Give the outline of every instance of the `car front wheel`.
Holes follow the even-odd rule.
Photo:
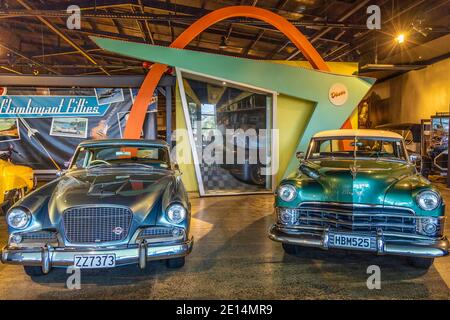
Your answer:
[[[46,275],[42,272],[42,268],[39,266],[23,266],[25,272],[28,276],[33,277],[43,276]]]
[[[179,257],[177,258],[167,259],[166,262],[167,267],[171,269],[177,269],[183,267],[185,264],[185,257]]]
[[[408,260],[409,264],[417,268],[426,270],[430,268],[433,264],[434,262],[434,258],[427,258],[413,257],[409,257]]]

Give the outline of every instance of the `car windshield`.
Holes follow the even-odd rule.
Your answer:
[[[167,148],[160,146],[137,146],[133,145],[125,146],[106,146],[80,147],[77,151],[72,162],[71,169],[96,168],[107,166],[124,166],[129,165],[152,168],[157,167],[166,169],[170,167],[170,160]]]
[[[314,159],[333,158],[346,158],[377,159],[399,161],[407,161],[407,157],[403,142],[401,139],[392,139],[373,137],[363,138],[347,137],[337,138],[335,137],[331,138],[321,138],[313,139],[310,144],[307,159],[314,160]]]

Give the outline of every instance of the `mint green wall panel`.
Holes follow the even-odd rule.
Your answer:
[[[180,49],[108,39],[104,38],[91,37],[102,49],[146,61],[151,61],[181,68],[192,72],[223,79],[278,92],[289,96],[311,101],[316,107],[302,137],[291,137],[299,140],[297,150],[305,150],[312,135],[320,131],[340,128],[375,82],[374,79],[354,76],[342,75],[269,62],[239,58]],[[347,102],[340,106],[333,105],[329,99],[329,91],[332,86],[337,83],[345,85],[349,93]],[[295,154],[291,155],[280,154],[280,157],[292,157],[284,176],[295,170],[297,163]]]

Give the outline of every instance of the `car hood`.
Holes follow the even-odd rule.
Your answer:
[[[415,175],[415,170],[413,166],[405,163],[385,161],[369,160],[321,160],[323,161],[306,162],[300,166],[300,183],[304,186],[301,188],[302,198],[309,199],[320,198],[319,201],[369,204],[384,204],[386,194],[399,182],[409,178]]]
[[[48,216],[52,224],[56,224],[64,211],[68,208],[79,206],[123,206],[131,209],[136,219],[141,222],[149,216],[156,205],[161,206],[163,195],[168,185],[172,183],[175,178],[171,171],[161,170],[153,170],[127,169],[117,170],[110,169],[100,170],[82,170],[71,172],[58,179],[55,183],[48,187],[53,189],[51,193],[47,191],[40,194],[49,194],[48,205]],[[147,223],[154,223],[157,216],[153,215],[152,219]]]

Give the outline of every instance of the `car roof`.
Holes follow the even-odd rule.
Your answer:
[[[112,146],[117,145],[121,146],[124,145],[149,146],[164,147],[168,147],[168,145],[165,141],[161,140],[139,139],[105,139],[101,140],[88,140],[84,141],[79,144],[80,147],[84,147],[105,146]]]
[[[363,137],[380,138],[399,139],[403,139],[401,135],[390,131],[379,130],[365,129],[342,129],[338,130],[334,130],[324,131],[318,133],[313,136],[313,138],[320,138],[341,137]]]

